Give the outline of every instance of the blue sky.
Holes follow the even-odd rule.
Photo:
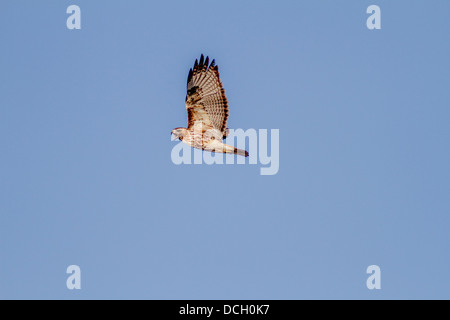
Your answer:
[[[0,299],[449,299],[450,155],[449,29],[449,1],[226,1],[8,1],[3,2],[0,17],[0,155]],[[280,129],[280,169],[275,176],[260,176],[260,165],[173,165],[170,155],[175,142],[170,141],[169,131],[188,123],[184,105],[187,73],[201,53],[216,59],[230,106],[229,128]],[[373,3],[381,7],[381,30],[366,29],[366,8]],[[81,8],[81,30],[66,29],[66,8],[74,3]],[[366,289],[366,267],[374,264],[381,267],[381,290]],[[82,290],[67,290],[67,266],[80,265]]]

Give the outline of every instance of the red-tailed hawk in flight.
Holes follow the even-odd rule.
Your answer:
[[[188,116],[188,124],[187,128],[176,128],[171,131],[174,137],[195,148],[215,152],[237,154],[247,157],[249,152],[221,143],[228,133],[227,122],[229,112],[227,99],[219,77],[218,67],[213,59],[209,66],[209,57],[204,58],[203,53],[199,61],[195,61],[194,68],[190,69],[187,81],[186,107]]]

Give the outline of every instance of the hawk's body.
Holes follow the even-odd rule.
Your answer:
[[[227,99],[219,77],[218,66],[216,66],[214,59],[209,66],[209,58],[201,55],[200,61],[195,61],[194,69],[190,69],[187,82],[186,108],[188,115],[188,128],[177,128],[172,131],[173,135],[192,147],[214,152],[233,153],[240,155],[248,156],[248,152],[222,143],[227,134],[227,121],[229,112]]]

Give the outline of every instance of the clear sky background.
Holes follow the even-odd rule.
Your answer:
[[[1,1],[0,23],[0,299],[282,299],[450,299],[450,147],[450,79],[450,1],[104,1]],[[184,103],[187,73],[202,52],[217,61],[230,106],[229,128],[280,129],[280,169],[276,176],[260,176],[260,165],[173,165],[170,155],[175,143],[170,140],[170,130],[188,123]],[[66,8],[73,3],[81,7],[81,30],[66,29]],[[381,7],[381,30],[366,29],[366,8],[373,3]],[[81,268],[81,290],[66,289],[66,268],[73,263]],[[366,268],[373,263],[381,268],[381,290],[366,289]]]

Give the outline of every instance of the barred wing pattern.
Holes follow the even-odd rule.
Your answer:
[[[191,129],[196,121],[201,121],[204,129],[213,128],[218,130],[224,135],[226,135],[227,121],[229,112],[227,99],[219,77],[218,67],[213,59],[209,66],[209,57],[204,58],[203,53],[199,61],[195,60],[194,68],[190,69],[187,82],[186,106],[188,113],[188,129]]]

